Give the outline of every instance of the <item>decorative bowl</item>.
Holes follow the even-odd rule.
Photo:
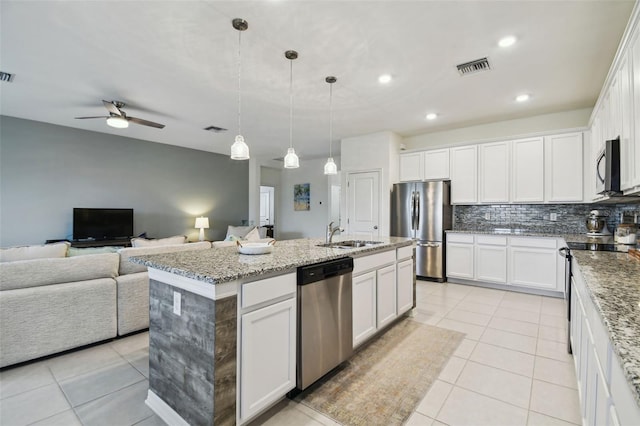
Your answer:
[[[237,249],[240,254],[255,255],[272,253],[273,247],[276,241],[274,240],[267,242],[237,242]]]

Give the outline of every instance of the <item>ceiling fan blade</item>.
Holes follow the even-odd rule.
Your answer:
[[[148,126],[161,129],[165,127],[165,125],[157,123],[142,119],[134,117],[127,117],[127,121],[128,120],[137,124]]]
[[[119,116],[121,116],[123,115],[119,108],[114,105],[113,102],[102,100],[103,104],[107,109],[110,113],[115,114]]]
[[[75,119],[89,119],[106,118],[110,118],[106,116],[88,116],[86,117],[75,117]]]

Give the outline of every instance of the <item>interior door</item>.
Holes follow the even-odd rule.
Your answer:
[[[260,226],[270,225],[273,224],[274,196],[274,188],[272,187],[261,186],[260,189]]]
[[[377,170],[373,172],[367,172],[349,173],[347,180],[348,189],[347,196],[347,204],[348,208],[347,217],[347,221],[349,233],[355,237],[366,239],[373,239],[379,237],[379,210],[380,206],[379,193],[379,186],[380,174]]]

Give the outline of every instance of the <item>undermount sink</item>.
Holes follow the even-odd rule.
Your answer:
[[[354,240],[348,240],[346,241],[341,241],[323,244],[318,245],[321,247],[336,248],[345,248],[343,249],[352,248],[356,248],[363,247],[372,246],[383,243],[380,241],[376,241]]]

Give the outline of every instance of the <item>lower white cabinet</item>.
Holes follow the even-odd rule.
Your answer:
[[[296,386],[296,289],[295,274],[290,274],[243,285],[241,308],[239,324],[239,342],[240,346],[238,371],[240,377],[238,398],[240,423],[246,422],[280,399]],[[279,297],[274,300],[267,300],[275,295]]]
[[[511,276],[510,283],[514,285],[539,288],[550,290],[556,290],[558,286],[558,264],[560,257],[557,251],[557,243],[556,239],[548,238],[542,238],[512,237],[510,243],[509,251]]]
[[[376,306],[377,308],[376,294],[377,290],[376,283],[377,278],[376,271],[371,271],[361,275],[353,277],[352,283],[353,317],[353,342],[354,346],[359,344],[375,333],[377,328],[376,315]]]
[[[503,236],[498,235],[447,233],[447,277],[490,283],[516,286],[558,292],[564,292],[564,269],[559,269],[564,262],[557,252],[557,238]]]
[[[397,317],[397,295],[396,272],[396,265],[395,264],[376,270],[377,299],[377,328],[383,327],[392,321]]]
[[[406,312],[412,308],[414,302],[413,291],[413,287],[415,276],[415,272],[413,259],[409,258],[398,263],[396,271],[397,275],[397,314],[400,315]]]

